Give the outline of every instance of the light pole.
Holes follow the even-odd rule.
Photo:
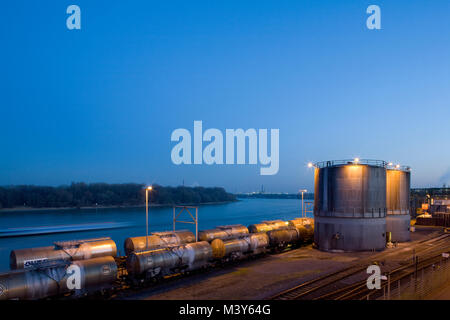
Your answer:
[[[301,192],[302,196],[302,219],[304,216],[304,193],[308,191],[305,189],[303,189],[298,191]]]
[[[152,191],[152,186],[148,186],[146,189],[146,250],[148,250],[148,201],[149,195],[148,197],[149,191]]]

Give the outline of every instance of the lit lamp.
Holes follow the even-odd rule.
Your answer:
[[[309,167],[307,168],[312,168],[313,167],[313,163],[309,162],[307,166]]]
[[[152,186],[148,186],[146,189],[146,251],[148,248],[148,205],[149,191],[152,191]]]
[[[356,157],[354,160],[354,163],[359,163],[360,159],[361,158]]]
[[[301,190],[298,191],[301,192],[302,196],[302,219],[304,216],[304,198],[303,194],[307,192],[307,190],[305,189]]]

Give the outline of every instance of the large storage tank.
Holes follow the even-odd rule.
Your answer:
[[[391,232],[391,241],[396,242],[401,242],[410,241],[410,205],[409,201],[410,195],[410,173],[409,168],[401,167],[403,168],[391,169],[386,170],[386,198],[387,206],[386,229],[387,232]]]
[[[314,243],[318,249],[328,251],[353,251],[382,250],[386,246],[386,162],[376,160],[361,160],[355,161],[341,160],[317,163],[315,171],[314,217]]]

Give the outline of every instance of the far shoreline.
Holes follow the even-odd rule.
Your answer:
[[[143,205],[125,205],[103,206],[95,206],[73,207],[44,207],[40,208],[30,207],[24,207],[4,208],[0,209],[0,213],[29,212],[55,211],[68,211],[91,210],[122,209],[137,209],[141,208],[143,209],[147,206]],[[193,206],[216,205],[227,204],[240,201],[242,201],[238,199],[234,200],[215,202],[210,202],[194,204],[149,204],[149,208],[164,208],[178,206]]]

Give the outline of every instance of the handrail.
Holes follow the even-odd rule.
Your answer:
[[[383,160],[365,159],[344,159],[342,160],[332,160],[317,162],[313,164],[316,168],[320,168],[336,166],[352,164],[355,165],[368,165],[386,168],[388,164],[387,162]]]
[[[357,159],[330,160],[326,161],[322,161],[314,163],[311,165],[317,168],[321,168],[338,166],[347,165],[367,165],[384,168],[392,170],[406,171],[410,171],[412,169],[408,166],[402,165],[396,165],[392,163],[382,160],[370,159],[361,159],[355,158]]]

